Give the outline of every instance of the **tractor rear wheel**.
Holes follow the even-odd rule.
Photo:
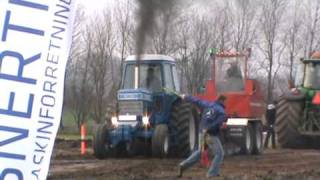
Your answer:
[[[106,124],[105,124],[98,127],[97,130],[94,135],[93,140],[93,148],[95,157],[99,159],[103,159],[107,157],[110,153],[111,150],[109,146],[109,138],[108,133],[109,135],[108,129]]]
[[[279,103],[277,107],[276,124],[275,128],[276,134],[278,138],[278,141],[281,147],[288,148],[296,148],[303,147],[303,138],[301,134],[299,133],[298,129],[299,125],[299,121],[303,116],[303,103],[300,101],[291,101],[286,99],[282,99]]]
[[[198,126],[197,122],[198,116],[196,111],[192,106],[190,103],[184,102],[179,102],[174,105],[172,112],[172,116],[171,120],[173,127],[173,131],[171,139],[175,139],[175,144],[171,147],[173,150],[172,154],[176,157],[185,157],[189,155],[198,145]]]
[[[167,156],[169,152],[169,148],[170,140],[168,126],[163,124],[159,124],[161,125],[157,125],[153,134],[152,139],[152,154],[154,157],[158,157],[163,158]]]

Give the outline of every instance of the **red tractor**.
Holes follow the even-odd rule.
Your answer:
[[[216,53],[210,52],[213,63],[211,80],[207,81],[205,89],[203,93],[196,95],[201,99],[211,101],[216,100],[217,96],[221,94],[227,97],[226,104],[226,112],[228,116],[222,135],[225,143],[233,144],[240,148],[240,151],[245,154],[260,154],[263,150],[262,121],[261,119],[264,113],[263,98],[259,84],[256,80],[248,78],[247,65],[250,54],[250,51],[243,53],[238,53],[224,52]]]

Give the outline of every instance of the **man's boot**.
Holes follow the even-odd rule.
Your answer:
[[[179,165],[178,168],[178,178],[181,178],[183,175],[183,171],[186,169],[181,165]]]

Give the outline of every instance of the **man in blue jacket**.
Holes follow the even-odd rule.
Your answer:
[[[224,102],[226,99],[226,97],[222,95],[218,97],[217,101],[212,102],[204,101],[192,96],[186,96],[182,95],[181,97],[186,100],[196,105],[203,110],[202,111],[200,126],[200,133],[202,133],[201,138],[205,138],[202,140],[205,141],[208,146],[210,151],[214,152],[214,158],[209,169],[207,173],[207,177],[219,176],[219,170],[223,160],[224,156],[224,152],[223,147],[219,138],[220,127],[226,119]],[[201,150],[199,149],[193,152],[188,158],[179,164],[179,176],[177,177],[182,177],[183,171],[196,163],[200,160],[201,156]]]

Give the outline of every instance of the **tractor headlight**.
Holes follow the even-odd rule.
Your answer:
[[[118,125],[118,118],[115,116],[114,115],[111,119],[111,122],[114,127],[117,127]]]
[[[149,117],[147,116],[143,116],[142,118],[142,122],[144,126],[148,126],[149,124]]]

